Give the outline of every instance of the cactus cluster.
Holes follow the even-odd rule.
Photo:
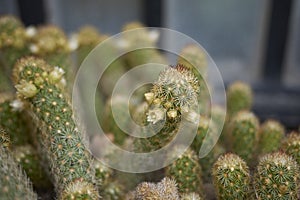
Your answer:
[[[168,63],[164,53],[156,49],[159,35],[155,30],[145,28],[141,23],[129,23],[123,27],[124,34],[112,43],[108,42],[108,36],[99,32],[97,27],[87,26],[82,28],[69,39],[59,27],[48,25],[27,28],[16,18],[12,16],[0,17],[0,150],[0,199],[29,199],[94,200],[98,199],[111,200],[162,200],[245,199],[299,199],[300,179],[300,133],[295,131],[285,135],[285,127],[278,121],[270,118],[260,125],[259,120],[251,109],[253,101],[253,92],[250,85],[238,80],[227,87],[227,108],[210,103],[209,85],[207,81],[209,58],[204,50],[195,44],[183,47],[175,63]],[[108,152],[105,159],[118,159],[110,149],[102,149],[102,139],[95,133],[88,138],[83,127],[88,126],[89,119],[80,124],[75,120],[76,110],[72,109],[69,97],[71,93],[67,88],[72,86],[75,72],[93,50],[99,43],[106,45],[103,59],[113,58],[121,52],[136,49],[123,55],[112,62],[104,72],[95,96],[97,115],[107,137],[120,148],[141,153],[154,152],[170,144],[177,136],[182,124],[196,125],[195,136],[189,147],[183,147],[181,142],[170,145],[170,151],[162,154],[167,162],[181,151],[179,156],[161,170],[139,174],[118,171],[108,167],[91,155],[89,147],[104,154]],[[118,79],[127,71],[139,65],[150,63],[166,64],[165,69],[161,71],[154,83],[136,89],[129,100],[123,96],[113,96],[112,91]],[[197,154],[204,143],[215,145],[205,157],[199,158]],[[141,80],[153,72],[150,65],[145,70],[145,74],[135,78]],[[140,134],[141,138],[130,136],[121,128],[126,126],[135,135]],[[132,125],[132,118],[122,117],[128,111],[136,124],[140,125],[139,129]],[[215,144],[221,128],[225,117],[225,123],[219,141]],[[184,127],[182,134],[190,135],[190,127]],[[112,105],[117,112],[118,116],[112,115]],[[12,83],[6,78],[12,76]],[[75,59],[72,65],[72,55]]]

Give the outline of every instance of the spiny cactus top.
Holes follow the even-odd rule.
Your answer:
[[[247,84],[243,82],[239,81],[236,81],[229,86],[226,92],[227,96],[227,106],[228,112],[231,116],[232,115],[242,110],[248,110],[252,107],[253,97],[252,91],[251,87]]]
[[[24,27],[22,23],[16,18],[12,16],[2,16],[4,17],[0,17],[0,49],[7,47],[12,47],[17,48],[19,49],[24,48],[25,44],[26,32]]]
[[[133,199],[136,200],[157,200],[161,199],[176,200],[180,200],[179,195],[177,190],[177,186],[175,181],[169,178],[164,178],[161,182],[157,183],[158,184],[145,182],[139,184],[136,189],[134,193],[135,198]]]
[[[214,184],[216,191],[218,200],[227,200],[246,199],[250,199],[250,175],[248,167],[246,163],[238,156],[234,154],[229,153],[219,157],[215,164],[214,164],[212,173],[214,178]]]
[[[291,156],[297,161],[298,165],[300,165],[300,133],[295,131],[293,131],[287,136],[286,137],[282,142],[282,143],[281,147],[284,152]]]
[[[248,162],[252,160],[254,151],[255,151],[257,145],[258,139],[258,134],[259,122],[257,118],[252,112],[246,111],[240,111],[232,118],[229,127],[229,131],[231,136],[230,138],[233,152],[237,154],[247,161]]]
[[[32,186],[28,179],[26,175],[23,171],[18,165],[12,157],[8,153],[0,144],[0,199],[6,200],[10,199],[19,200],[33,200],[37,199],[37,195],[35,193],[32,189]]]
[[[259,154],[263,154],[278,150],[278,149],[280,146],[281,141],[284,136],[285,131],[283,126],[277,121],[273,120],[269,120],[265,122],[264,122],[260,128],[259,131],[259,141],[258,150]]]
[[[256,172],[254,180],[254,186],[257,199],[265,200],[263,199],[293,200],[300,199],[298,194],[300,185],[299,178],[299,168],[294,160],[289,156],[283,153],[279,152],[274,153],[268,154],[262,157],[259,162]]]
[[[79,30],[77,34],[78,46],[96,46],[101,40],[103,36],[101,35],[95,27],[91,26],[84,26]]]
[[[150,108],[147,117],[147,121],[154,124],[166,117],[166,121],[178,121],[182,115],[185,119],[194,123],[198,123],[195,116],[197,113],[196,107],[200,88],[198,80],[192,72],[183,65],[177,65],[173,67],[169,67],[160,73],[158,80],[155,82],[151,92],[145,94],[145,97],[148,103]]]
[[[37,135],[42,145],[51,169],[51,173],[54,179],[54,184],[61,199],[70,199],[74,198],[81,199],[98,199],[98,194],[94,185],[94,173],[91,161],[91,156],[84,145],[83,136],[79,131],[73,117],[73,113],[69,103],[60,89],[54,85],[60,81],[57,73],[53,73],[54,69],[42,60],[30,57],[19,60],[14,69],[14,79],[18,93],[20,98],[30,104],[30,111],[34,120],[40,129],[41,135]]]

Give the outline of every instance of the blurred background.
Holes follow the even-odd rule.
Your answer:
[[[47,23],[51,23],[59,26],[65,30],[67,34],[77,31],[82,25],[89,24],[96,26],[102,33],[113,34],[120,32],[123,25],[128,22],[139,21],[148,26],[170,28],[181,32],[198,41],[207,51],[218,66],[226,86],[234,80],[243,80],[251,84],[255,93],[254,111],[262,121],[267,118],[274,118],[279,120],[291,129],[297,128],[300,123],[300,0],[229,0],[225,1],[213,0],[191,0],[187,1],[173,0],[55,0],[0,0],[0,15],[11,14],[19,16],[25,25],[35,25]]]

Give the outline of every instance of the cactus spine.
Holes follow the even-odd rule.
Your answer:
[[[284,136],[284,131],[285,133],[284,127],[278,122],[274,120],[269,120],[265,122],[264,122],[260,128],[259,131],[259,136],[258,153],[260,154],[264,154],[272,152],[278,150],[280,146],[281,141]]]
[[[281,148],[285,153],[291,156],[297,161],[298,165],[300,165],[300,136],[299,132],[292,131],[294,132],[291,133],[282,141]]]
[[[166,169],[166,174],[167,176],[172,178],[177,182],[179,191],[181,194],[193,192],[197,193],[202,196],[202,191],[203,185],[201,177],[202,173],[201,168],[198,162],[198,159],[194,151],[190,149],[188,149],[188,150],[169,166]]]
[[[258,139],[258,132],[259,124],[258,120],[254,114],[248,111],[239,111],[231,120],[230,125],[229,132],[231,135],[230,140],[231,138],[232,148],[233,152],[237,154],[247,162],[248,162],[252,161],[253,155],[254,152],[257,145]]]
[[[29,57],[20,60],[15,66],[14,71],[14,79],[19,96],[23,100],[30,104],[30,109],[33,119],[40,129],[41,133],[38,137],[44,149],[48,161],[51,168],[51,174],[53,175],[55,187],[60,199],[97,199],[98,197],[94,184],[94,172],[91,166],[91,157],[84,144],[82,135],[78,129],[73,118],[73,113],[69,103],[60,89],[55,86],[55,83],[59,82],[58,74],[52,73],[54,69],[48,65],[42,60]]]
[[[14,160],[10,154],[1,146],[0,147],[0,188],[1,186],[0,193],[0,199],[7,200],[14,199],[19,200],[23,199],[28,200],[32,200],[37,199],[37,194],[33,191],[32,186],[28,179],[26,175],[23,171]]]
[[[256,172],[254,180],[254,186],[257,199],[275,199],[282,200],[287,199],[294,200],[299,199],[298,191],[300,186],[299,177],[299,168],[294,160],[289,156],[283,153],[279,152],[268,154],[262,157],[259,162]]]
[[[217,195],[217,199],[220,200],[250,199],[250,175],[248,167],[246,163],[238,156],[234,154],[229,153],[219,157],[215,163],[213,167],[212,175],[213,175],[214,184]]]
[[[242,110],[248,110],[252,107],[253,99],[253,93],[251,87],[247,84],[241,81],[236,81],[229,86],[226,92],[227,98],[227,109],[229,114],[232,115]]]

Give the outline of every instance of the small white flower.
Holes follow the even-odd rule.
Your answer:
[[[15,87],[20,94],[22,94],[25,98],[29,98],[35,96],[38,91],[38,90],[35,85],[24,80],[22,80],[21,79],[20,84],[16,85]]]
[[[35,27],[34,26],[30,26],[26,28],[26,36],[30,38],[31,38],[36,35],[37,31]]]
[[[10,106],[12,107],[13,111],[19,111],[23,110],[24,106],[24,103],[18,99],[15,100],[14,99],[11,103],[10,101]]]
[[[37,46],[33,44],[32,43],[29,47],[29,50],[33,53],[37,53],[39,50],[38,46]]]
[[[147,114],[147,121],[152,123],[155,124],[159,121],[165,119],[165,110],[161,108],[156,108],[149,110]]]
[[[72,34],[70,37],[68,44],[70,50],[73,51],[77,49],[79,45],[78,40],[78,38],[76,34]]]
[[[51,73],[50,71],[49,77],[49,81],[52,83],[56,83],[60,81],[62,79],[65,72],[63,69],[57,66],[55,66],[53,71]]]

